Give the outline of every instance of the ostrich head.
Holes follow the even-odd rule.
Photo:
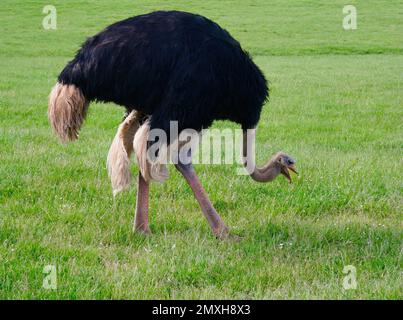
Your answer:
[[[287,178],[290,183],[292,182],[291,176],[289,171],[297,173],[295,166],[295,160],[290,156],[283,152],[279,152],[274,155],[263,167],[257,167],[255,163],[253,153],[251,150],[251,145],[254,144],[255,136],[255,130],[244,130],[243,143],[243,147],[244,165],[247,169],[252,179],[258,182],[269,182],[274,180],[277,176],[281,174]]]
[[[296,168],[295,165],[295,160],[284,152],[279,152],[273,157],[272,162],[273,160],[276,165],[277,163],[278,168],[280,171],[280,173],[286,177],[291,184],[292,181],[291,176],[289,172],[290,171],[291,171],[297,174]]]

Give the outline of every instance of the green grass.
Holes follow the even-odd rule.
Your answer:
[[[41,28],[42,8],[48,1],[3,1],[0,7],[0,241],[0,299],[17,299],[204,298],[263,298],[402,299],[402,171],[403,6],[401,1],[351,1],[358,9],[358,30],[345,32],[342,27],[344,1],[217,1],[160,1],[53,1],[58,11],[58,31],[46,31]],[[197,165],[197,171],[216,208],[234,232],[243,236],[242,242],[218,241],[212,236],[192,194],[182,177],[170,166],[170,180],[164,184],[151,186],[150,220],[153,236],[146,238],[131,232],[135,202],[135,187],[113,199],[105,167],[106,154],[122,115],[122,110],[112,105],[93,104],[77,143],[62,146],[51,133],[47,120],[47,96],[59,72],[84,39],[116,20],[153,10],[174,8],[204,14],[228,29],[251,53],[270,81],[272,90],[271,100],[264,109],[258,129],[258,161],[263,162],[274,152],[281,149],[297,158],[300,175],[291,186],[281,178],[270,184],[256,184],[247,177],[235,175],[236,165]],[[58,290],[47,290],[42,287],[44,265],[55,264],[58,270]],[[346,264],[357,267],[357,290],[343,290],[343,268]],[[227,122],[216,122],[213,127],[237,127]]]

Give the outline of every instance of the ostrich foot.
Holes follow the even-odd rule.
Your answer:
[[[228,240],[230,240],[234,242],[239,242],[244,238],[236,234],[230,233],[228,237]]]
[[[215,228],[213,227],[212,229],[213,233],[216,238],[221,240],[226,239],[230,236],[229,229],[225,225]]]
[[[242,237],[233,233],[229,231],[228,227],[224,225],[223,227],[215,229],[213,229],[213,232],[216,238],[220,240],[228,240],[236,242],[240,242],[238,241],[242,240]]]
[[[242,239],[242,237],[233,233],[229,232],[228,228],[226,228],[223,232],[219,233],[214,233],[217,239],[222,240],[226,240],[236,242],[240,242]]]
[[[136,226],[133,231],[139,234],[141,234],[146,236],[150,236],[152,234],[151,229],[147,226],[148,227],[138,226],[138,227]]]

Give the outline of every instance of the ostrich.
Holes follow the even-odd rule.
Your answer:
[[[49,98],[48,118],[55,134],[64,142],[77,139],[79,130],[91,101],[112,102],[125,108],[126,112],[108,153],[107,167],[115,194],[125,188],[130,182],[129,159],[132,152],[136,155],[139,165],[138,184],[134,230],[146,234],[150,233],[148,211],[149,183],[154,180],[163,181],[167,176],[165,166],[161,164],[150,164],[145,155],[152,144],[147,140],[151,129],[161,129],[169,135],[170,121],[177,121],[179,132],[188,128],[199,131],[210,126],[214,120],[223,119],[240,124],[243,130],[243,162],[253,180],[260,182],[272,181],[282,173],[291,183],[290,170],[295,172],[294,159],[282,152],[278,152],[262,167],[257,167],[249,150],[255,136],[255,129],[259,120],[262,107],[268,96],[269,91],[265,77],[248,54],[228,32],[212,21],[200,15],[177,11],[158,11],[129,18],[111,25],[96,35],[87,39],[75,56],[61,72]],[[175,166],[190,186],[215,236],[221,238],[229,237],[229,230],[214,208],[201,184],[191,163],[180,161]]]

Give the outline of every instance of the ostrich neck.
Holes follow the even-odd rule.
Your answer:
[[[269,160],[263,167],[257,167],[254,160],[254,152],[253,148],[255,141],[255,129],[250,129],[248,130],[244,129],[243,134],[243,161],[246,168],[252,179],[258,182],[268,182],[272,181],[281,173],[281,169],[273,159]]]

